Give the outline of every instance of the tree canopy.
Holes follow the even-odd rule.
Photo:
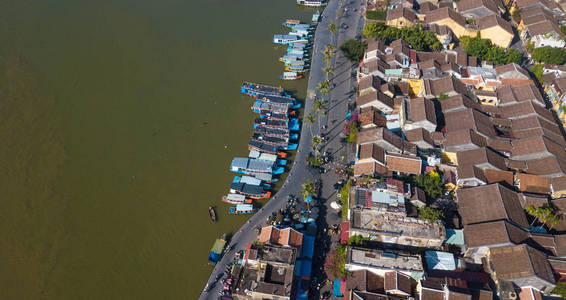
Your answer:
[[[357,63],[363,58],[366,47],[366,44],[362,41],[355,39],[349,39],[344,42],[339,48],[343,52],[345,57],[349,59],[351,61]]]
[[[463,49],[470,55],[477,57],[482,60],[490,61],[497,65],[501,64],[516,63],[520,63],[522,59],[522,54],[514,49],[504,49],[498,46],[492,44],[491,39],[482,39],[479,31],[477,37],[463,36],[460,39],[460,43]]]
[[[443,191],[443,186],[441,178],[439,173],[435,171],[432,171],[424,175],[422,174],[415,177],[415,183],[419,188],[423,189],[428,197],[434,199],[441,195]]]
[[[535,61],[553,64],[563,64],[566,58],[566,50],[562,48],[558,48],[547,46],[541,47],[534,49],[531,55],[532,59],[537,60]]]
[[[378,38],[388,44],[395,40],[401,39],[406,41],[414,49],[418,51],[434,51],[442,49],[442,45],[436,36],[434,32],[425,30],[420,24],[412,27],[404,28],[397,28],[388,26],[382,23],[375,22],[366,24],[364,28],[363,33],[366,38]]]
[[[324,267],[325,272],[328,278],[332,280],[337,279],[341,280],[345,280],[347,273],[345,266],[346,262],[346,247],[342,246],[343,245],[339,245],[331,251],[327,257]]]
[[[428,206],[418,208],[418,218],[423,220],[430,224],[433,224],[440,220],[444,217],[444,213],[442,210],[433,208]]]
[[[535,76],[538,81],[542,84],[543,82],[543,65],[541,64],[537,64],[530,68],[530,70]]]

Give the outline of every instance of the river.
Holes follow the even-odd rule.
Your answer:
[[[207,263],[208,251],[220,233],[235,231],[247,218],[226,215],[227,206],[219,201],[226,192],[233,176],[227,169],[233,156],[247,156],[247,143],[252,131],[251,100],[239,94],[239,84],[245,80],[281,85],[304,97],[306,81],[284,83],[276,79],[284,67],[277,60],[284,50],[271,44],[272,34],[285,32],[280,23],[286,18],[300,18],[308,22],[314,10],[298,8],[293,0],[227,0],[159,1],[137,0],[97,1],[75,0],[46,1],[34,0],[10,1],[0,0],[0,236],[0,288],[3,299],[197,299],[211,270]],[[212,224],[206,210],[212,204],[217,206],[219,222]]]

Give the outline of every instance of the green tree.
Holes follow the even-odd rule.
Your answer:
[[[428,206],[418,208],[418,218],[423,220],[430,224],[433,224],[440,220],[444,217],[444,213],[442,210],[433,208]]]
[[[491,61],[495,64],[520,63],[522,59],[522,55],[517,51],[513,49],[504,49],[492,44],[490,39],[482,39],[479,31],[475,37],[463,36],[460,39],[460,46],[470,55],[475,56],[483,60]]]
[[[560,28],[561,32],[566,35],[566,25],[561,25]]]
[[[313,135],[312,127],[315,120],[314,114],[310,113],[305,117],[306,122],[308,123],[311,135],[312,137]]]
[[[448,95],[446,94],[441,94],[438,96],[438,100],[444,100],[448,98]]]
[[[438,196],[442,195],[443,191],[443,186],[441,178],[439,173],[435,171],[432,171],[426,174],[421,174],[415,177],[415,184],[420,188],[424,190],[427,196],[433,199],[437,198]]]
[[[302,188],[300,192],[303,196],[305,199],[309,196],[314,197],[318,196],[316,194],[316,187],[314,183],[312,181],[308,180],[303,184],[301,185],[301,189]]]
[[[317,88],[321,94],[322,98],[323,98],[329,93],[330,89],[330,81],[328,80],[324,80],[326,81],[319,82],[319,85],[318,83]]]
[[[349,181],[339,190],[340,200],[342,204],[342,211],[341,209],[342,218],[344,221],[348,219],[349,196],[349,194],[350,188],[352,183],[351,180],[347,180]]]
[[[366,18],[372,20],[378,20],[385,21],[386,19],[387,14],[387,10],[369,10],[367,11],[366,12]]]
[[[313,110],[317,113],[318,117],[318,123],[320,127],[321,122],[320,117],[325,114],[325,109],[326,109],[323,102],[320,100],[316,99],[313,103]]]
[[[329,77],[334,75],[334,73],[332,67],[330,65],[326,65],[323,69],[323,71],[326,75],[326,80],[329,80]]]
[[[530,68],[530,70],[535,76],[539,83],[542,84],[543,82],[543,64],[537,64]]]
[[[535,48],[531,55],[531,58],[539,62],[543,62],[553,64],[563,64],[566,58],[566,50],[562,48],[558,48],[547,46],[543,47]]]
[[[423,26],[419,24],[409,28],[400,28],[390,27],[382,23],[373,22],[375,23],[369,23],[365,25],[363,33],[366,38],[376,38],[380,39],[386,43],[389,43],[394,40],[403,39],[416,50],[433,51],[440,50],[443,46],[432,31],[425,30]]]
[[[331,34],[331,44],[335,43],[333,41],[333,40],[337,31],[338,25],[336,22],[337,21],[330,21],[332,22],[328,25],[328,29]]]
[[[362,247],[366,246],[370,239],[369,237],[364,237],[360,235],[354,235],[349,237],[347,244],[351,246],[358,246]]]
[[[547,225],[551,230],[561,219],[555,214],[553,208],[547,205],[540,207],[535,207],[531,205],[526,209],[527,213],[535,218],[531,225],[532,226],[535,221],[539,221],[542,225],[540,226]]]
[[[315,149],[322,143],[322,139],[318,136],[313,136],[313,149]]]
[[[355,39],[350,39],[346,41],[339,47],[344,54],[344,56],[354,63],[359,63],[362,58],[363,58],[366,48],[366,44],[362,41]]]
[[[552,294],[557,294],[561,296],[562,298],[566,298],[566,282],[564,281],[558,281],[556,285],[556,286],[551,293]]]

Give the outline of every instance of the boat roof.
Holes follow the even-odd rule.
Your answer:
[[[237,204],[236,206],[236,210],[244,211],[253,210],[253,205],[251,204]]]
[[[221,254],[223,250],[226,243],[226,241],[222,239],[218,238],[215,242],[211,250],[211,252],[218,253],[216,254]]]
[[[259,195],[265,194],[263,187],[255,185],[250,185],[243,183],[239,182],[241,183],[232,183],[230,187],[230,189],[244,194]]]
[[[245,201],[245,196],[240,194],[231,193],[226,196],[227,201],[228,200],[237,201],[237,202],[241,202]]]
[[[274,111],[287,112],[289,108],[289,103],[282,103],[264,102],[260,100],[256,100],[258,101],[255,101],[252,107],[252,109],[257,110],[265,110]]]
[[[274,38],[277,39],[285,39],[283,40],[297,39],[297,36],[293,35],[276,35],[278,34],[274,35]]]
[[[286,76],[297,76],[297,73],[295,72],[284,72],[283,75]]]
[[[261,180],[266,181],[271,181],[272,179],[272,174],[266,173],[254,173],[255,177]]]
[[[253,170],[266,172],[270,172],[272,167],[273,163],[268,161],[248,158],[239,157],[235,157],[232,162],[232,167],[236,167],[242,169],[249,169]]]
[[[240,182],[246,184],[254,186],[258,186],[261,185],[261,180],[251,176],[242,176]]]

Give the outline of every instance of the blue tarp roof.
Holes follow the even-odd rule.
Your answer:
[[[297,260],[295,263],[294,274],[294,276],[300,277],[301,266],[302,264],[301,265],[301,260]]]
[[[314,248],[315,237],[306,235],[303,235],[303,237],[302,256],[304,258],[308,258],[312,259],[313,256]]]

